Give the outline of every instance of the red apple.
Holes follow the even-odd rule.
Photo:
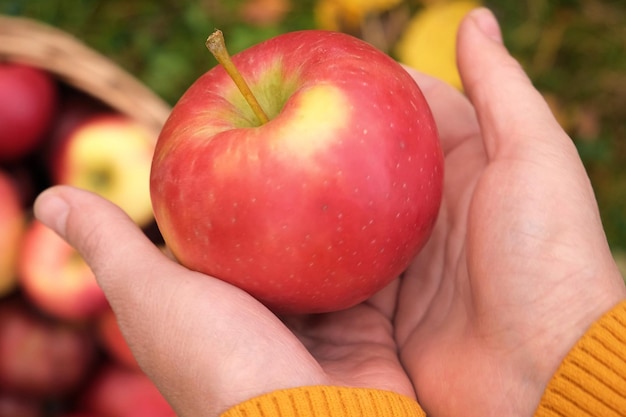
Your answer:
[[[20,300],[0,303],[0,386],[4,390],[25,395],[47,396],[68,394],[84,382],[94,358],[95,348],[92,338],[85,329],[50,319],[34,313]]]
[[[120,329],[115,315],[112,309],[109,308],[100,314],[96,321],[96,331],[99,343],[114,361],[131,369],[136,370],[140,370],[139,366],[126,341]]]
[[[17,286],[17,266],[19,246],[25,230],[25,214],[21,202],[21,197],[11,177],[0,169],[0,297],[9,293]]]
[[[105,310],[108,305],[104,294],[98,285],[91,269],[77,251],[67,243],[53,231],[40,222],[35,220],[31,223],[26,232],[19,256],[19,273],[20,285],[24,293],[32,303],[43,311],[60,319],[73,320],[80,320],[95,316]]]
[[[0,390],[0,417],[44,417],[44,407],[37,398],[32,398],[27,396],[17,395]]]
[[[95,114],[82,120],[73,127],[63,127],[68,136],[55,139],[56,145],[52,152],[52,177],[54,183],[71,185],[94,192],[118,205],[140,226],[148,225],[153,219],[149,187],[149,175],[154,145],[156,139],[150,131],[136,121],[124,115],[109,112]]]
[[[151,172],[151,191],[156,220],[167,244],[179,261],[188,268],[212,275],[246,290],[276,312],[305,313],[339,310],[363,301],[392,281],[407,267],[429,237],[439,209],[442,193],[443,159],[433,116],[417,84],[399,64],[367,43],[344,34],[319,31],[301,31],[282,35],[253,47],[232,58],[270,121],[263,124],[221,65],[201,76],[176,104],[158,139]]]
[[[4,161],[17,159],[35,150],[43,140],[55,114],[57,102],[57,87],[54,78],[44,70],[25,65],[4,62],[0,62],[0,127],[0,160]]]
[[[171,407],[152,382],[145,374],[114,365],[107,364],[93,379],[87,388],[81,401],[85,411],[90,412],[100,417],[175,417],[174,412]]]

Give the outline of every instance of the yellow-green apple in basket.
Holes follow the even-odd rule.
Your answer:
[[[74,123],[72,127],[62,126],[63,131],[58,138],[54,138],[50,157],[51,175],[54,183],[71,185],[94,192],[113,202],[119,206],[140,226],[145,226],[153,220],[149,186],[149,176],[155,139],[153,133],[128,116],[111,112],[99,112],[87,116]]]
[[[258,44],[230,58],[222,52],[213,52],[222,64],[202,75],[179,100],[162,130],[157,143],[151,171],[151,192],[155,217],[168,248],[183,265],[231,283],[243,289],[277,313],[312,313],[340,310],[364,301],[401,274],[429,238],[439,209],[442,194],[443,158],[433,117],[419,86],[397,62],[363,41],[344,34],[313,30],[288,33]],[[222,34],[217,30],[206,43],[214,51]]]

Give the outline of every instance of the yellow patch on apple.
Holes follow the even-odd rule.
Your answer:
[[[321,84],[299,92],[284,113],[273,122],[281,123],[277,130],[274,145],[287,154],[289,158],[307,157],[319,150],[327,147],[329,143],[336,140],[337,133],[350,119],[350,112],[351,106],[342,91],[338,88],[329,84]]]

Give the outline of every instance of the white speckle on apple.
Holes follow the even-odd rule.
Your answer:
[[[368,130],[367,129],[363,129],[363,135],[367,135],[368,134]]]
[[[343,214],[344,213],[340,212],[337,214],[337,218],[339,219],[342,219],[343,218]]]
[[[359,193],[359,188],[357,187],[354,188],[354,193],[357,194]]]

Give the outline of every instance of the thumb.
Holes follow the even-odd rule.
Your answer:
[[[568,159],[578,155],[571,140],[561,128],[541,94],[535,89],[522,67],[509,53],[503,44],[500,29],[492,12],[485,8],[479,8],[469,13],[460,26],[458,33],[457,50],[457,57],[459,69],[465,90],[476,110],[483,135],[487,153],[490,159],[501,156],[505,157],[527,152],[535,156],[542,154],[564,154]]]
[[[95,194],[65,186],[57,186],[42,192],[34,204],[35,215],[78,250],[93,270],[115,313],[122,331],[139,364],[174,407],[179,415],[215,415],[245,400],[272,390],[327,382],[325,374],[292,333],[274,316],[248,294],[219,280],[189,270],[167,258],[142,232],[122,210]]]
[[[162,261],[163,256],[160,250],[151,242],[128,216],[117,206],[93,193],[68,186],[55,186],[40,194],[34,204],[34,213],[37,218],[57,233],[76,249],[90,266],[97,278],[98,282],[111,302],[123,294],[141,293],[137,287],[142,285],[142,278],[149,276],[147,268]],[[132,280],[126,279],[133,276]]]

